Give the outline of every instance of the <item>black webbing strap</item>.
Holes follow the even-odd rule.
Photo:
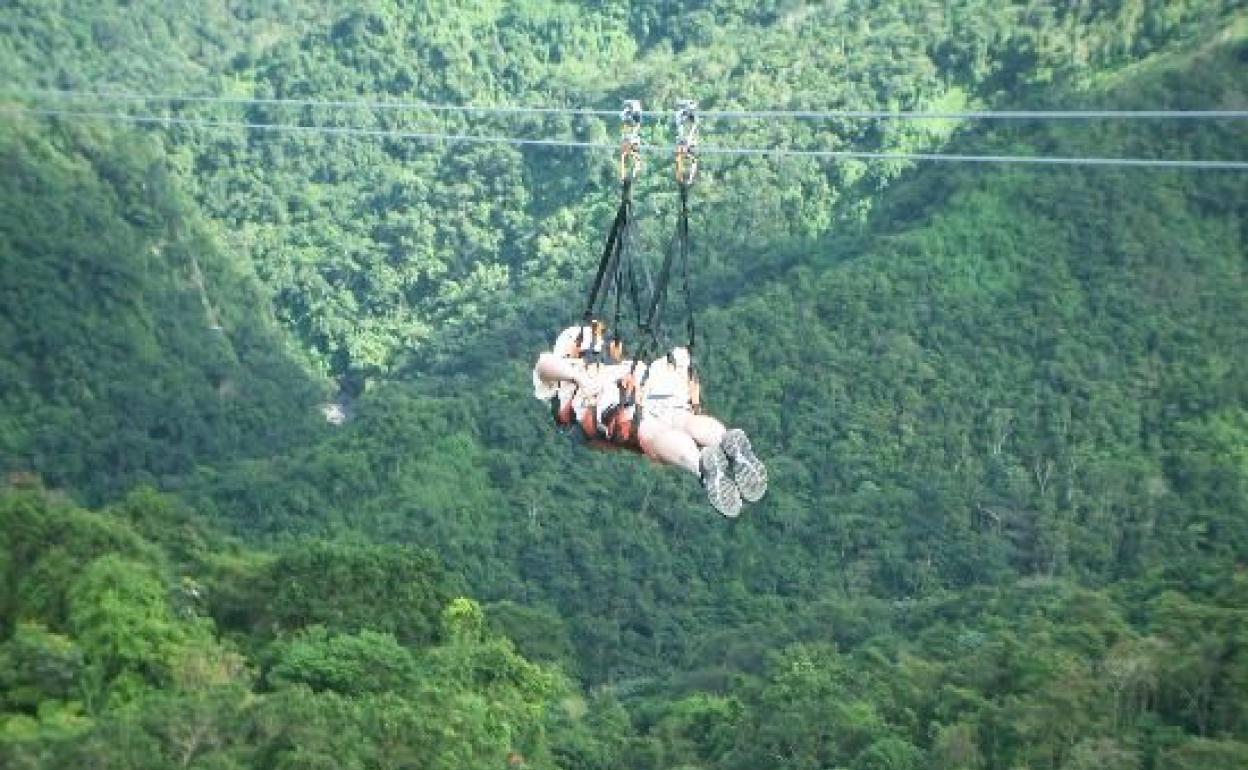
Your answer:
[[[636,221],[630,216],[620,239],[620,254],[616,264],[616,302],[614,328],[617,332],[622,329],[620,322],[623,311],[623,294],[627,291],[631,308],[633,325],[640,331],[644,322],[643,311],[643,296],[648,296],[652,289],[652,280],[644,260],[632,258],[636,240]]]
[[[624,289],[624,268],[623,261],[619,254],[615,259],[615,272],[614,283],[616,288],[614,314],[610,327],[613,335],[617,335],[619,331],[619,327],[622,305],[622,297]]]
[[[665,302],[672,266],[677,254],[678,249],[674,243],[667,251],[657,277],[654,290],[643,328],[643,332],[649,335],[651,342],[657,343],[662,310]]]
[[[689,185],[683,184],[679,186],[680,192],[680,211],[678,223],[678,245],[682,267],[683,281],[683,292],[685,296],[687,312],[687,326],[688,338],[687,347],[692,363],[696,341],[696,328],[693,299],[691,290],[689,254],[688,191]]]
[[[645,262],[637,260],[633,255],[637,238],[637,224],[632,212],[632,204],[629,198],[612,245],[614,251],[607,260],[606,275],[601,283],[596,301],[601,304],[597,307],[590,305],[588,318],[603,318],[613,290],[615,294],[613,319],[610,325],[612,339],[624,343],[622,319],[625,314],[626,307],[630,308],[634,326],[640,331],[643,324],[643,294],[648,297],[652,287],[652,280]],[[627,306],[624,298],[628,293]]]
[[[610,292],[610,284],[614,277],[614,267],[620,256],[623,236],[631,219],[631,179],[627,179],[622,183],[621,200],[599,263],[595,278],[587,298],[584,314],[586,320],[593,317],[600,298],[605,298]]]
[[[625,290],[626,265],[631,248],[633,229],[633,224],[631,216],[625,221],[619,237],[616,242],[616,253],[613,260],[615,295],[615,303],[613,319],[610,327],[613,336],[618,337],[620,330],[620,319],[622,312],[623,295]],[[604,303],[608,295],[608,293],[604,298]]]
[[[643,331],[647,336],[648,347],[661,348],[662,319],[673,266],[676,260],[680,259],[683,279],[683,291],[685,295],[688,315],[687,325],[688,341],[687,346],[692,354],[696,341],[696,326],[693,313],[689,261],[688,185],[683,183],[679,185],[680,207],[674,241],[668,250],[656,280],[649,310],[645,322],[642,326]]]

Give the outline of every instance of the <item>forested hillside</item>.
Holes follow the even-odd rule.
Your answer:
[[[6,640],[0,647],[0,754],[6,767],[426,767],[431,768],[502,767],[510,754],[547,767],[552,760],[545,725],[570,706],[567,680],[555,670],[528,662],[504,639],[485,628],[480,606],[468,598],[451,598],[451,583],[431,554],[400,546],[309,543],[262,555],[212,535],[176,504],[148,492],[137,492],[103,513],[80,510],[38,489],[0,494],[5,560],[1,562],[0,627]]]
[[[1044,103],[1046,85],[1078,83],[1183,41],[1217,34],[1235,3],[1200,1],[1055,8],[1048,4],[851,2],[816,6],[707,2],[679,11],[659,3],[612,3],[596,11],[568,3],[478,3],[449,12],[439,3],[405,4],[378,0],[338,14],[307,4],[241,3],[232,13],[188,6],[183,14],[157,2],[132,4],[129,14],[114,14],[108,2],[77,7],[61,24],[48,4],[17,2],[5,61],[27,84],[80,91],[336,100],[335,104],[159,102],[130,105],[140,115],[237,122],[613,141],[615,123],[594,115],[506,115],[352,106],[350,100],[501,106],[534,104],[615,109],[623,98],[642,98],[649,109],[670,110],[680,98],[696,97],[704,109],[837,107],[948,110],[1014,99]],[[182,128],[164,134],[170,160],[207,215],[222,223],[224,244],[247,254],[268,288],[278,317],[336,374],[369,375],[390,370],[414,353],[424,367],[468,331],[504,327],[561,297],[591,262],[614,177],[611,153],[367,139],[303,132],[292,134]],[[781,168],[764,158],[744,158],[708,169],[706,186],[716,205],[705,229],[704,270],[727,283],[738,281],[741,250],[772,251],[793,239],[819,237],[860,219],[878,192],[903,171],[906,164],[789,162]],[[770,120],[709,124],[706,138],[717,143],[901,151],[938,148],[956,127],[950,123],[843,120],[830,124]],[[648,173],[650,220],[671,207],[666,174]],[[673,139],[663,120],[646,135],[657,144]],[[77,105],[112,111],[128,105],[77,101]],[[77,55],[47,59],[47,51],[69,49]]]
[[[240,3],[228,11],[152,4],[65,6],[18,2],[0,16],[0,61],[16,80],[0,107],[98,111],[188,122],[148,128],[71,116],[0,112],[3,374],[0,462],[14,487],[0,498],[0,760],[17,767],[207,767],[911,768],[1236,768],[1248,765],[1248,388],[1240,370],[1248,355],[1248,178],[1241,172],[706,156],[693,197],[696,282],[709,410],[748,430],[772,471],[769,497],[732,523],[716,517],[691,479],[632,458],[593,455],[559,437],[529,389],[531,359],[578,307],[617,192],[612,150],[459,144],[322,133],[326,127],[614,142],[606,117],[421,111],[410,103],[608,107],[634,95],[661,110],[690,95],[708,109],[1243,109],[1248,20],[1232,3],[993,4],[989,3],[664,4],[368,4],[342,12],[308,3]],[[1244,121],[771,121],[707,121],[707,145],[980,154],[1244,160]],[[644,255],[657,259],[674,223],[669,161],[654,154],[636,190]],[[350,422],[331,428],[315,410],[331,383],[353,399]],[[104,91],[238,96],[239,103],[87,97]],[[295,123],[314,129],[290,133],[198,126],[197,122]],[[406,100],[402,110],[352,107],[356,101]],[[650,124],[649,140],[670,142],[670,127]],[[340,100],[334,107],[253,99]]]
[[[213,227],[198,217],[180,192],[163,156],[150,140],[73,126],[53,130],[26,119],[7,119],[0,126],[4,205],[0,214],[0,368],[0,472],[38,471],[52,484],[69,487],[97,500],[115,497],[136,484],[190,472],[197,464],[279,451],[318,435],[314,408],[328,388],[311,375],[307,357],[288,345],[269,312],[262,311],[262,288],[220,250]]]

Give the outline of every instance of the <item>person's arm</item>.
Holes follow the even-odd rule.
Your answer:
[[[633,373],[633,362],[622,362],[617,364],[607,365],[600,367],[595,377],[603,383],[616,383]]]
[[[535,374],[545,383],[552,385],[562,381],[573,382],[579,387],[583,387],[587,382],[587,378],[584,368],[577,362],[571,359],[563,358],[548,352],[540,355],[535,368]]]

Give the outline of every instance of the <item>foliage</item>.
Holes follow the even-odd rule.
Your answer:
[[[627,458],[591,456],[558,440],[528,391],[528,362],[562,318],[571,318],[615,191],[612,153],[189,128],[138,129],[8,115],[0,128],[4,207],[0,211],[0,465],[16,488],[0,494],[0,761],[11,767],[196,767],[943,768],[947,770],[1240,767],[1248,750],[1244,608],[1248,603],[1248,393],[1238,367],[1248,357],[1244,182],[1235,174],[707,157],[694,200],[702,371],[712,412],[748,429],[772,470],[772,492],[736,523],[713,519],[690,479]],[[932,3],[485,3],[468,7],[374,1],[343,11],[291,1],[171,10],[163,5],[14,3],[0,47],[0,65],[25,84],[285,98],[379,98],[486,105],[609,105],[637,95],[656,108],[692,94],[707,108],[1242,107],[1243,11],[1230,2]],[[708,124],[714,144],[979,153],[1242,159],[1248,147],[1237,123],[976,123],[837,120]],[[426,110],[151,102],[134,110],[166,117],[612,141],[598,117],[443,115]],[[644,255],[657,258],[671,229],[669,180],[657,169],[638,184]],[[311,424],[321,375],[336,376],[352,420],[337,430]],[[69,496],[111,504],[81,510]]]
[[[96,501],[116,496],[137,484],[190,472],[197,463],[276,450],[316,435],[313,408],[319,389],[284,348],[270,319],[256,310],[256,285],[226,260],[200,220],[189,212],[162,155],[143,137],[113,137],[75,126],[41,133],[25,119],[0,122],[1,195],[6,202],[0,213],[0,270],[7,277],[0,291],[0,397],[0,472],[38,472],[50,486],[65,486]]]
[[[4,627],[10,629],[0,647],[0,759],[6,767],[180,767],[413,766],[443,768],[502,766],[509,754],[525,757],[533,767],[550,767],[548,717],[569,686],[557,673],[521,658],[508,641],[487,631],[480,606],[463,596],[451,601],[436,571],[421,578],[439,605],[431,610],[444,643],[400,623],[401,638],[389,632],[395,613],[412,609],[399,597],[378,592],[345,594],[361,627],[355,632],[334,632],[321,625],[285,625],[274,638],[266,630],[220,627],[188,603],[174,609],[188,581],[216,586],[211,550],[177,562],[156,544],[142,540],[117,513],[71,509],[38,491],[5,494],[0,509],[7,522],[31,512],[58,521],[69,541],[82,541],[102,526],[118,531],[133,548],[106,545],[68,585],[42,584],[43,590],[65,594],[47,605],[69,607],[67,618],[34,608],[5,607]],[[373,559],[414,563],[401,549],[374,548]],[[241,653],[223,638],[229,632],[261,649],[254,658]],[[14,538],[3,552],[20,563],[23,544]],[[357,547],[352,564],[368,563],[369,549]],[[411,580],[401,569],[394,576],[402,589]],[[25,586],[42,582],[37,574],[22,581]],[[344,553],[312,547],[307,553]]]

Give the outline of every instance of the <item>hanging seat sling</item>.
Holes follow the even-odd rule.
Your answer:
[[[672,271],[679,262],[687,317],[688,387],[681,395],[695,414],[701,411],[700,387],[694,361],[697,338],[690,277],[689,191],[697,176],[697,107],[693,101],[680,101],[675,116],[675,173],[680,197],[675,233],[653,286],[644,264],[633,256],[635,240],[632,189],[641,167],[641,103],[629,100],[621,113],[622,137],[619,160],[621,196],[582,314],[581,327],[571,357],[579,358],[588,367],[622,360],[625,336],[621,328],[625,293],[632,307],[639,344],[634,358],[633,371],[619,382],[619,400],[599,413],[592,403],[584,405],[578,421],[575,407],[579,392],[564,400],[557,395],[551,401],[556,424],[570,428],[575,422],[590,443],[640,452],[640,424],[645,414],[651,368],[646,366],[640,377],[635,376],[638,365],[664,349],[671,349],[663,323]],[[604,339],[601,320],[614,292],[614,313],[610,339]],[[654,394],[654,401],[676,397],[677,393]],[[649,303],[643,303],[642,295],[649,294]]]
[[[641,145],[642,110],[639,100],[625,101],[620,117],[622,126],[619,158],[620,200],[586,300],[579,333],[569,357],[579,359],[587,368],[622,359],[625,338],[621,326],[624,308],[624,294],[628,294],[636,318],[634,325],[640,327],[643,303],[640,295],[650,292],[648,271],[631,256],[635,245],[635,224],[631,189],[642,168]],[[557,394],[551,401],[556,423],[567,428],[576,422],[575,403],[580,394],[574,392],[570,398],[562,399]],[[607,430],[599,422],[595,408],[583,408],[579,422],[582,431],[590,441],[606,440]],[[604,338],[602,320],[614,292],[614,317],[610,329],[610,339]]]

